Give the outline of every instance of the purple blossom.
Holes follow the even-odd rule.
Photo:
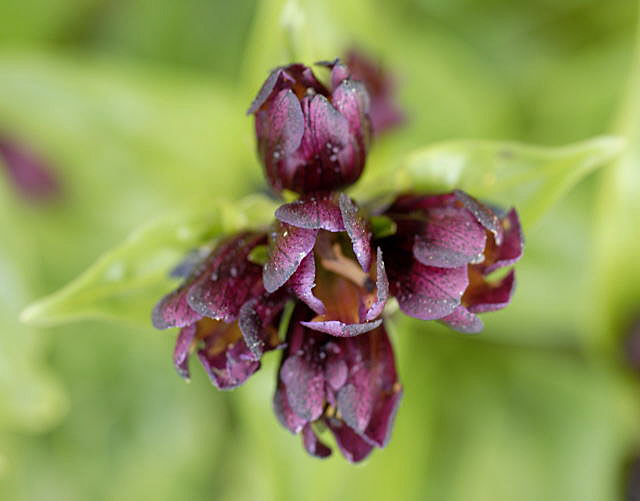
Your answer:
[[[366,219],[352,200],[344,194],[327,192],[304,196],[294,202],[281,206],[276,212],[277,224],[270,238],[269,257],[264,269],[263,280],[267,291],[272,293],[284,287],[311,308],[317,315],[303,324],[308,328],[336,336],[349,337],[364,333],[379,327],[382,321],[381,315],[388,296],[388,283],[382,253],[379,248],[374,256],[370,243],[371,236]]]
[[[18,192],[26,199],[33,201],[40,201],[53,199],[60,194],[61,188],[58,178],[48,163],[25,145],[4,137],[0,137],[0,167],[4,166],[10,180]]]
[[[462,332],[477,332],[483,329],[483,323],[475,314],[503,309],[510,301],[515,282],[515,275],[513,270],[497,280],[490,280],[486,277],[495,270],[511,265],[521,257],[523,249],[523,238],[517,214],[513,209],[504,215],[482,204],[462,191],[441,195],[399,195],[384,214],[396,224],[396,233],[375,242],[383,251],[386,258],[391,294],[396,297],[402,311],[408,315],[423,320],[439,320]]]
[[[221,389],[230,389],[240,385],[259,368],[262,352],[278,347],[277,322],[286,300],[284,293],[267,294],[262,284],[262,267],[248,260],[250,253],[255,247],[266,243],[266,234],[249,232],[239,234],[222,241],[203,261],[197,264],[181,286],[163,298],[154,309],[152,317],[154,326],[159,329],[181,327],[174,353],[174,363],[179,374],[185,378],[189,378],[188,358],[191,352],[196,348],[199,359],[214,384]]]
[[[287,335],[287,349],[283,354],[274,401],[274,409],[281,423],[292,432],[302,434],[304,447],[312,455],[325,458],[332,452],[318,437],[313,427],[326,427],[332,432],[343,455],[351,462],[358,462],[367,457],[374,447],[383,447],[388,443],[394,419],[402,394],[402,389],[397,376],[392,346],[384,327],[380,326],[365,335],[345,338],[336,337],[308,329],[304,320],[314,314],[305,307],[300,305],[296,310]]]
[[[405,121],[405,115],[396,102],[396,83],[392,74],[385,68],[362,51],[352,48],[347,53],[345,57],[345,63],[349,70],[353,79],[360,81],[365,85],[370,97],[370,109],[369,113],[373,130],[377,136],[399,126]]]
[[[382,209],[369,204],[367,211],[339,189],[355,182],[362,173],[370,140],[369,96],[359,78],[365,82],[374,98],[371,110],[377,133],[400,122],[403,116],[391,102],[392,83],[382,70],[354,52],[349,54],[352,70],[336,62],[320,64],[331,69],[330,88],[318,81],[310,68],[297,63],[275,69],[262,87],[248,112],[254,114],[259,153],[269,182],[276,191],[287,189],[301,194],[297,200],[279,206],[269,231],[247,231],[220,241],[209,254],[193,253],[173,273],[186,277],[182,285],[159,301],[152,316],[156,328],[180,327],[173,358],[177,371],[185,378],[189,377],[188,359],[194,350],[214,384],[222,390],[238,387],[258,369],[264,352],[284,348],[273,405],[279,420],[291,432],[301,435],[304,448],[315,457],[327,457],[332,452],[319,435],[329,429],[345,458],[356,463],[387,444],[402,393],[383,316],[388,299],[394,295],[403,313],[424,320],[438,320],[462,332],[478,332],[484,327],[477,314],[500,309],[509,304],[515,283],[513,269],[496,280],[490,276],[494,271],[512,265],[522,256],[523,240],[517,213],[513,209],[506,213],[481,203],[462,191],[436,195],[404,194]],[[373,235],[377,223],[386,221],[388,229]],[[294,305],[291,319],[284,312],[286,302]],[[256,256],[266,256],[266,263],[258,265]],[[286,340],[278,339],[279,330],[286,331]]]
[[[247,113],[255,115],[255,126],[259,155],[264,167],[268,181],[277,192],[285,189],[304,194],[320,190],[331,190],[347,186],[356,181],[362,173],[370,140],[369,99],[363,84],[350,78],[346,67],[337,62],[320,64],[331,69],[331,88],[329,89],[316,78],[311,69],[301,64],[293,64],[275,69],[264,83]]]

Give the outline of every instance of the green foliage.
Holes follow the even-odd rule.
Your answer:
[[[516,143],[470,140],[441,143],[420,149],[409,154],[397,175],[399,188],[427,192],[441,192],[459,188],[485,200],[508,207],[516,206],[525,225],[529,227],[569,190],[593,170],[608,164],[624,149],[624,139],[617,137],[605,136],[562,147],[539,147]]]
[[[592,274],[589,284],[591,292],[589,299],[590,313],[586,318],[584,327],[590,334],[593,349],[597,351],[605,350],[618,360],[624,355],[619,348],[631,331],[640,321],[640,237],[640,124],[640,41],[639,37],[626,99],[619,113],[617,131],[628,140],[629,147],[617,161],[602,173],[596,203],[594,252],[591,264]]]
[[[76,279],[58,292],[31,305],[22,312],[21,319],[27,323],[37,325],[53,325],[72,320],[95,318],[112,318],[146,325],[149,321],[149,313],[160,297],[169,290],[171,283],[167,272],[178,263],[188,251],[209,242],[217,237],[243,229],[269,224],[275,208],[271,202],[259,196],[252,196],[235,203],[204,204],[197,210],[160,218],[131,234],[122,245],[106,253],[92,266]]]

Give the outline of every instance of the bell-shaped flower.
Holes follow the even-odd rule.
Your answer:
[[[342,337],[356,336],[379,327],[382,321],[381,315],[388,297],[388,282],[381,249],[374,254],[370,246],[371,234],[366,220],[352,200],[346,194],[327,192],[305,196],[294,202],[281,206],[276,212],[277,221],[269,242],[269,256],[264,268],[264,287],[269,292],[275,292],[283,288],[307,304],[317,315],[304,322],[311,329]]]
[[[175,327],[181,328],[174,351],[174,363],[179,374],[186,378],[190,377],[188,363],[191,352],[196,350],[199,359],[214,384],[221,389],[230,389],[239,386],[260,367],[260,359],[263,352],[279,346],[277,331],[279,318],[287,298],[283,291],[276,294],[267,294],[262,284],[262,267],[250,260],[251,251],[267,241],[266,234],[245,232],[222,241],[202,260],[186,271],[182,265],[180,271],[187,276],[183,284],[163,298],[154,309],[152,319],[154,326],[159,329]]]
[[[393,235],[378,239],[374,243],[382,249],[386,261],[390,292],[397,300],[402,311],[408,315],[423,320],[439,320],[462,332],[479,332],[484,326],[476,314],[502,309],[510,302],[515,283],[513,270],[495,281],[487,277],[493,272],[514,263],[522,256],[523,238],[517,212],[512,209],[507,213],[488,207],[461,191],[440,195],[400,195],[383,214],[395,224],[395,231]]]
[[[305,320],[314,314],[301,304],[294,313],[287,335],[287,348],[283,354],[274,401],[274,409],[281,423],[292,432],[302,434],[304,448],[315,457],[326,457],[332,452],[318,437],[314,428],[327,428],[332,432],[343,455],[351,462],[362,461],[375,447],[384,448],[390,437],[394,419],[402,394],[402,388],[398,380],[392,346],[383,325],[365,334],[346,338],[336,337],[309,329]]]
[[[293,64],[275,69],[264,83],[247,113],[255,115],[255,127],[259,155],[271,186],[277,191],[285,189],[302,194],[322,190],[333,190],[352,184],[360,177],[364,167],[371,134],[369,115],[369,97],[362,83],[352,80],[346,67],[336,61],[331,63],[318,63],[331,69],[330,89],[317,79],[310,68],[300,64]]]

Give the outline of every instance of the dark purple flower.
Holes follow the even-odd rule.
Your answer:
[[[353,79],[363,82],[370,96],[370,116],[373,130],[377,135],[399,126],[405,121],[405,115],[396,103],[396,83],[393,75],[377,62],[373,60],[360,50],[350,48],[345,57],[345,63],[349,70]]]
[[[462,332],[479,332],[484,325],[476,314],[501,309],[509,303],[514,286],[514,270],[496,280],[488,280],[487,276],[494,271],[514,263],[522,256],[523,238],[517,214],[513,209],[504,214],[488,207],[461,191],[440,195],[402,195],[384,212],[396,226],[395,234],[373,242],[384,252],[391,293],[396,297],[402,311],[410,316],[425,320],[439,320]]]
[[[154,309],[152,317],[154,326],[159,329],[181,327],[174,353],[174,363],[179,374],[185,378],[189,377],[188,359],[192,350],[197,349],[198,357],[214,384],[221,389],[231,389],[241,384],[259,368],[262,352],[276,348],[279,344],[277,330],[279,317],[287,298],[283,292],[267,294],[262,284],[262,267],[250,261],[249,256],[253,249],[267,242],[266,234],[245,232],[221,241],[210,254],[194,267],[180,287],[163,298]]]
[[[49,200],[60,194],[60,183],[50,165],[25,145],[4,137],[0,137],[0,166],[4,166],[10,180],[21,195],[26,199],[34,201]]]
[[[377,328],[383,322],[380,317],[388,297],[388,283],[381,250],[373,254],[370,244],[371,235],[366,221],[353,201],[344,194],[326,192],[305,196],[294,202],[282,206],[275,212],[278,222],[270,240],[268,261],[265,265],[263,277],[265,289],[271,293],[284,288],[304,302],[316,313],[315,317],[305,322],[305,326],[318,331],[342,337],[354,336]]]
[[[293,433],[302,433],[304,449],[316,457],[327,457],[332,451],[320,441],[313,426],[328,428],[334,435],[338,446],[345,457],[352,462],[358,462],[367,457],[374,447],[384,447],[389,440],[395,414],[402,395],[402,389],[397,377],[392,346],[384,327],[380,326],[364,335],[345,338],[336,337],[308,329],[306,320],[314,314],[301,304],[294,313],[287,337],[287,347],[282,359],[274,401],[275,412],[282,424]]]
[[[278,191],[285,189],[303,194],[320,190],[331,190],[353,184],[362,173],[370,140],[369,97],[363,85],[351,79],[346,67],[336,62],[330,63],[319,63],[331,69],[331,90],[316,78],[311,69],[301,64],[293,64],[275,69],[264,83],[248,112],[255,115],[255,126],[259,154],[271,186]]]

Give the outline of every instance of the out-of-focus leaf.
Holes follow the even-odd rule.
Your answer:
[[[123,244],[106,253],[92,266],[76,279],[59,291],[27,307],[20,317],[27,324],[42,325],[52,325],[74,320],[90,318],[112,318],[147,325],[153,304],[167,291],[171,281],[168,275],[170,269],[178,263],[187,251],[210,241],[218,236],[244,228],[265,226],[273,216],[275,206],[267,199],[260,196],[251,196],[237,203],[227,203],[207,204],[199,209],[163,217],[132,233]]]
[[[67,398],[61,386],[43,362],[44,337],[42,333],[19,323],[18,318],[19,307],[24,303],[26,293],[25,286],[16,267],[17,263],[4,255],[0,255],[0,319],[2,319],[2,328],[0,332],[0,428],[31,432],[41,432],[56,424],[67,410],[68,404]]]
[[[578,143],[561,147],[545,147],[531,146],[518,143],[471,140],[455,141],[436,144],[410,153],[397,175],[397,183],[400,189],[434,192],[460,188],[476,196],[498,204],[517,207],[523,221],[529,225],[537,220],[566,192],[589,173],[613,160],[623,149],[625,143],[622,138],[613,136],[602,136]]]
[[[634,324],[640,320],[640,41],[639,37],[625,104],[621,109],[617,131],[627,139],[629,146],[619,160],[603,172],[596,212],[595,239],[590,289],[590,310],[584,328],[591,333],[597,351],[606,346],[615,357],[620,357],[623,353],[621,341],[631,330]]]

